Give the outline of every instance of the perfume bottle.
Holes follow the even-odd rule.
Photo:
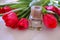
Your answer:
[[[42,27],[42,11],[41,13],[42,8],[39,6],[32,6],[31,8],[31,12],[29,18],[30,22],[30,26],[32,29],[36,29],[40,30]]]

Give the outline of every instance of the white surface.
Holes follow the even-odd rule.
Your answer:
[[[58,28],[51,30],[53,29],[48,30],[50,29],[44,29],[40,31],[32,30],[28,30],[22,31],[15,29],[11,29],[6,27],[1,17],[0,18],[0,40],[60,40],[60,27],[56,27]]]

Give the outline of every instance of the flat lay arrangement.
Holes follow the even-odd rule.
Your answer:
[[[25,1],[27,0],[20,0],[17,2],[20,2],[16,4],[12,4],[8,5],[10,4],[1,5],[0,8],[0,14],[1,14],[4,21],[7,27],[9,27],[13,29],[17,28],[21,30],[22,28],[22,30],[26,29],[31,28],[36,28],[40,30],[40,28],[42,28],[43,23],[47,28],[51,28],[52,29],[56,28],[59,21],[60,12],[59,7],[59,3],[57,0],[58,3],[57,3],[53,0],[54,1],[48,0],[45,1],[43,0],[38,1],[40,0],[32,0],[34,1],[30,0]],[[42,5],[42,3],[43,3],[43,4]],[[56,7],[56,5],[57,5],[57,6]],[[30,24],[30,27],[29,26]]]
[[[0,4],[0,16],[2,20],[1,21],[5,22],[3,23],[6,28],[6,30],[11,30],[7,32],[11,32],[17,39],[16,40],[24,40],[24,39],[21,39],[21,37],[20,36],[17,36],[17,33],[18,35],[23,34],[25,31],[30,31],[26,33],[26,35],[25,36],[23,35],[23,36],[21,35],[22,37],[25,37],[26,36],[27,37],[26,35],[29,35],[29,34],[27,34],[27,33],[30,33],[31,36],[30,36],[32,38],[32,36],[35,36],[36,35],[37,36],[39,34],[39,37],[40,37],[40,35],[39,32],[41,32],[41,35],[44,35],[45,32],[45,37],[46,35],[48,36],[48,35],[51,35],[51,36],[49,36],[50,40],[59,40],[59,39],[57,39],[57,38],[59,38],[60,36],[59,37],[56,36],[53,39],[53,33],[54,35],[58,33],[55,33],[55,31],[57,32],[56,30],[57,28],[59,29],[59,27],[60,25],[59,24],[60,24],[60,1],[59,0],[19,0],[15,2],[7,3],[5,4],[3,3],[3,4]],[[38,39],[35,39],[35,38],[34,39],[30,39],[30,40],[44,40],[44,39],[40,39],[38,38]],[[2,31],[5,30],[4,28],[1,28]],[[52,33],[50,34],[50,30]],[[33,33],[32,32],[35,32],[35,34]],[[54,32],[52,30],[55,30]],[[2,35],[1,36],[3,35],[2,33],[4,32],[1,33]],[[45,39],[45,40],[48,40],[48,39]],[[60,32],[58,32],[59,34]],[[41,38],[43,37],[41,36]],[[20,39],[18,39],[20,37]],[[56,39],[54,39],[56,37]],[[28,38],[26,40],[28,40]],[[14,40],[14,39],[11,39]],[[31,31],[33,31],[31,32]],[[21,33],[19,34],[19,33]],[[2,26],[1,26],[2,27]],[[14,31],[15,30],[15,31]],[[12,32],[13,31],[13,32]],[[15,31],[16,31],[16,32]],[[49,32],[48,32],[49,31]],[[13,32],[14,32],[14,33]],[[31,32],[31,33],[30,33]],[[16,33],[16,34],[15,34]],[[55,34],[54,34],[55,33]],[[16,35],[16,36],[15,35]],[[52,36],[52,37],[51,37]],[[18,37],[18,38],[17,38]],[[36,37],[37,38],[37,37]],[[48,37],[47,37],[48,38]],[[52,38],[52,39],[51,38]],[[9,40],[9,39],[8,39]]]

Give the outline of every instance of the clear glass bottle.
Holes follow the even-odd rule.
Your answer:
[[[30,22],[30,26],[33,30],[34,29],[40,30],[42,26],[42,11],[41,13],[42,8],[39,6],[32,6],[31,9],[30,17],[29,18]]]

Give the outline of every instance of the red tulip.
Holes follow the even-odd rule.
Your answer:
[[[50,10],[57,13],[58,9],[57,7],[53,6],[45,6],[45,9]]]
[[[27,19],[25,18],[21,18],[18,23],[17,25],[18,29],[22,30],[27,29],[29,24]]]
[[[56,28],[57,24],[57,20],[54,15],[50,14],[45,14],[43,17],[43,21],[45,26],[49,28]]]
[[[49,10],[54,12],[60,16],[60,8],[58,8],[54,6],[45,6],[45,9]]]
[[[12,10],[9,6],[4,6],[6,7],[3,7],[6,13],[7,12],[8,12]]]
[[[0,8],[0,14],[5,13],[5,10],[2,8]]]
[[[12,12],[11,12],[4,14],[3,17],[2,17],[5,22],[7,27],[16,28],[16,24],[18,23],[18,19],[16,13]]]
[[[57,13],[60,17],[60,7],[57,12]]]

